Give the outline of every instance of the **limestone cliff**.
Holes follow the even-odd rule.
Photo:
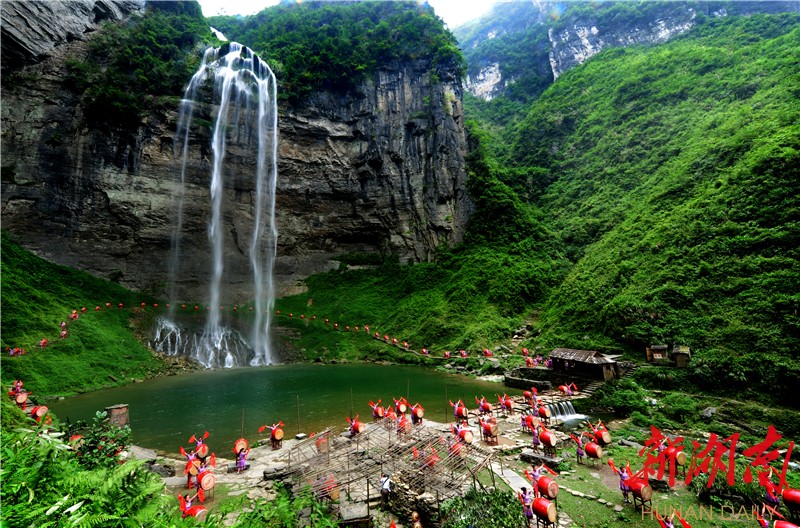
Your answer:
[[[595,4],[587,2],[563,3],[544,0],[533,0],[529,2],[510,2],[498,4],[491,13],[480,20],[458,28],[454,32],[463,48],[469,67],[465,89],[477,97],[488,100],[503,94],[511,84],[522,79],[541,79],[536,84],[549,84],[560,75],[607,48],[660,43],[688,31],[697,24],[698,18],[800,11],[800,2],[784,1],[707,2],[685,1],[649,2],[645,3],[615,2]]]
[[[57,47],[67,42],[84,39],[86,34],[93,32],[103,22],[120,20],[133,13],[144,9],[145,0],[80,0],[34,1],[4,0],[0,5],[2,24],[0,24],[0,37],[2,41],[2,69],[19,67],[46,57]]]
[[[465,137],[458,72],[441,72],[433,79],[429,63],[389,64],[350,93],[318,92],[301,106],[283,108],[280,116],[279,171],[277,194],[278,259],[275,267],[280,292],[290,292],[299,278],[338,265],[331,258],[354,250],[397,255],[404,261],[430,260],[439,244],[460,242],[472,205],[465,191]],[[2,85],[2,227],[15,235],[22,244],[52,261],[78,267],[129,286],[165,295],[174,212],[173,197],[176,190],[176,158],[173,148],[178,108],[165,103],[132,132],[121,129],[98,130],[86,126],[77,97],[64,87],[64,60],[82,55],[85,44],[76,40],[53,48],[45,60],[17,71]],[[207,137],[193,140],[187,177],[184,239],[193,243],[183,245],[180,298],[202,302],[207,279],[208,157]],[[242,278],[225,288],[225,302],[246,302],[251,297],[244,232],[237,228],[236,214],[226,220],[226,266]],[[254,191],[246,156],[230,155],[241,162],[241,174],[232,174],[225,190],[225,199],[246,209],[251,205]]]

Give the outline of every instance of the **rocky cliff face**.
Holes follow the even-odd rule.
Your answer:
[[[520,72],[510,75],[499,51],[511,48],[519,54],[525,52],[536,75],[543,76],[543,71],[549,70],[546,75],[554,80],[566,71],[584,62],[606,48],[613,47],[661,43],[689,30],[696,24],[698,15],[709,17],[800,11],[800,2],[771,1],[767,2],[655,2],[637,7],[624,2],[618,7],[608,4],[587,10],[588,3],[565,4],[547,1],[535,0],[524,5],[501,4],[479,24],[465,30],[457,29],[456,34],[464,47],[471,66],[475,63],[485,65],[468,77],[464,89],[486,101],[503,94],[508,85],[521,76]],[[546,41],[538,42],[530,29],[537,26],[547,26]],[[501,46],[491,41],[496,39],[506,40]]]
[[[105,21],[117,21],[133,13],[144,9],[145,0],[79,0],[57,1],[29,1],[5,0],[0,5],[2,24],[0,28],[0,37],[2,41],[2,69],[15,68],[38,61],[48,56],[56,47],[68,42],[84,39],[86,34],[93,32]]]
[[[428,261],[439,244],[460,242],[472,205],[465,192],[465,139],[459,77],[442,71],[432,80],[428,63],[390,65],[351,93],[317,93],[304,106],[283,109],[280,119],[279,168],[277,195],[278,258],[275,270],[280,293],[294,291],[298,278],[338,265],[332,257],[354,251],[396,254],[404,261]],[[76,41],[54,48],[47,60],[18,72],[2,85],[2,225],[25,245],[53,261],[85,269],[133,287],[165,295],[175,206],[177,158],[173,150],[178,108],[166,106],[153,113],[135,131],[90,129],[85,126],[78,100],[63,85],[64,59],[81,55],[84,44]],[[208,275],[207,241],[209,157],[207,138],[194,138],[185,188],[186,202],[180,298],[202,303]],[[230,153],[240,170],[228,177],[224,198],[240,210],[226,219],[226,268],[234,272],[235,281],[224,290],[225,302],[245,302],[250,299],[246,241],[248,234],[238,229],[236,214],[247,214],[255,193],[249,158],[244,151]]]

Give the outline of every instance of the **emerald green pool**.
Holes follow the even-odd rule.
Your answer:
[[[346,417],[358,413],[365,422],[371,419],[370,400],[382,399],[385,404],[394,398],[407,397],[411,405],[418,402],[425,408],[426,417],[438,421],[450,421],[453,413],[448,400],[463,399],[469,407],[474,407],[474,397],[484,395],[491,401],[496,402],[496,394],[522,394],[519,390],[507,388],[502,384],[482,381],[429,369],[407,366],[364,364],[332,365],[297,364],[207,371],[150,380],[119,388],[103,390],[50,403],[50,407],[61,420],[91,420],[95,412],[116,404],[128,404],[131,427],[136,445],[177,453],[180,446],[189,447],[187,440],[192,435],[209,431],[208,444],[219,454],[230,452],[235,440],[243,436],[251,442],[264,437],[257,429],[262,425],[284,421],[287,436],[321,430],[329,426],[347,427]]]

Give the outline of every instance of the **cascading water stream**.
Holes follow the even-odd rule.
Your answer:
[[[564,422],[580,419],[586,419],[585,415],[576,412],[571,402],[567,401],[559,401],[547,405],[551,412],[552,419]]]
[[[275,192],[277,184],[277,85],[275,77],[269,66],[250,50],[236,42],[205,52],[202,63],[188,85],[182,102],[176,137],[177,157],[181,160],[179,184],[173,197],[176,219],[172,242],[170,299],[175,299],[181,255],[182,230],[184,223],[184,202],[193,118],[197,106],[210,104],[198,93],[209,92],[204,89],[212,85],[213,131],[211,139],[210,210],[208,229],[211,263],[207,305],[208,316],[202,334],[189,338],[180,336],[181,328],[173,322],[177,303],[172,302],[169,320],[160,321],[154,347],[167,353],[187,354],[208,368],[268,364],[272,362],[269,335],[272,308],[274,304],[273,270],[278,234],[275,224]],[[225,166],[227,142],[250,143],[255,137],[256,147],[246,146],[255,156],[254,193],[252,204],[248,257],[252,275],[252,288],[254,311],[248,347],[244,337],[236,330],[226,327],[222,319],[222,292],[226,284],[225,253],[226,219],[225,201],[226,179],[231,177],[232,168]]]

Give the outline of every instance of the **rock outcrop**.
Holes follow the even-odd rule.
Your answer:
[[[348,252],[370,252],[416,262],[431,259],[438,244],[460,242],[472,207],[465,190],[465,134],[458,72],[438,71],[435,77],[428,62],[391,64],[348,93],[323,92],[314,94],[305,104],[281,110],[277,199],[278,256],[275,270],[279,293],[296,291],[298,279],[339,265],[332,258]],[[81,56],[86,43],[75,41],[53,48],[48,59],[29,67],[2,87],[2,228],[13,233],[22,244],[49,260],[87,270],[130,287],[166,296],[178,177],[175,133],[178,109],[164,103],[134,130],[88,128],[77,96],[64,87],[64,60]],[[196,137],[192,143],[186,181],[181,275],[177,298],[203,303],[208,276],[209,147],[207,138]],[[229,155],[237,170],[228,176],[224,199],[239,211],[226,218],[225,273],[235,278],[224,290],[224,302],[247,302],[252,296],[246,241],[249,235],[237,223],[236,215],[249,214],[255,192],[251,162],[242,150]]]
[[[57,1],[34,1],[4,0],[0,5],[1,18],[0,35],[2,46],[2,69],[17,67],[44,59],[58,46],[76,40],[83,40],[86,34],[95,31],[102,22],[120,20],[133,13],[144,9],[145,0],[79,0]]]

